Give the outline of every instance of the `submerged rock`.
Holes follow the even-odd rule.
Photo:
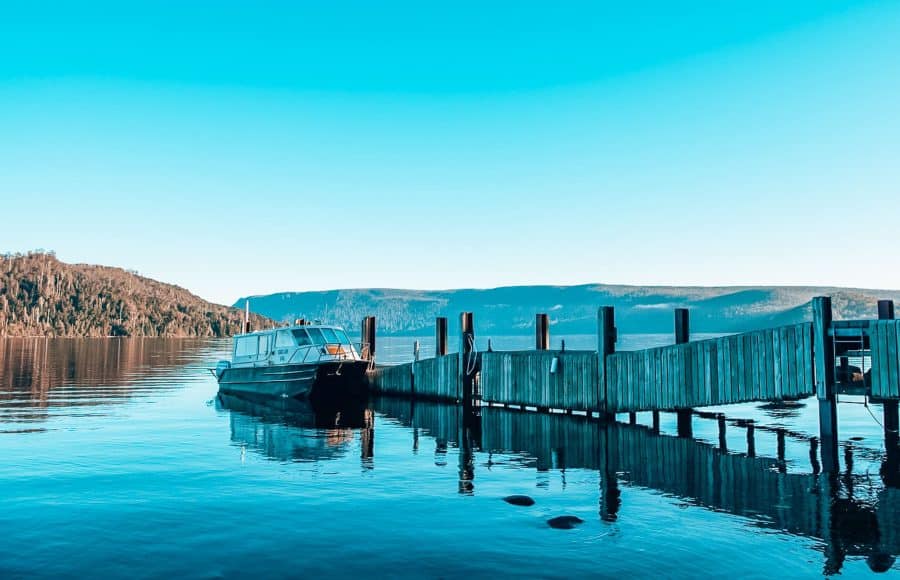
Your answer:
[[[567,515],[555,517],[547,521],[549,526],[555,529],[572,529],[585,521],[575,516]]]
[[[534,499],[529,496],[525,495],[511,495],[503,498],[504,501],[512,505],[521,506],[531,506],[535,504]]]

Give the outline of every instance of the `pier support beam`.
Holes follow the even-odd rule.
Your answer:
[[[474,316],[472,312],[464,312],[460,314],[460,349],[459,366],[462,391],[461,395],[463,403],[467,406],[472,404],[475,392],[475,377],[477,370],[477,358],[475,346]]]
[[[747,455],[750,457],[756,457],[755,440],[755,425],[752,420],[747,422],[747,430],[746,434],[747,440]]]
[[[448,326],[446,317],[437,317],[435,325],[435,356],[439,357],[447,355],[447,348]]]
[[[683,344],[689,342],[690,338],[689,319],[689,311],[685,308],[675,308],[675,340],[676,344]],[[677,423],[678,435],[684,437],[692,437],[692,409],[677,409]]]
[[[547,314],[543,313],[536,314],[535,336],[536,340],[535,346],[536,350],[548,350],[550,345],[549,318]]]
[[[815,297],[813,301],[813,319],[816,392],[819,404],[819,417],[822,463],[822,470],[834,474],[838,468],[838,432],[834,369],[835,358],[833,341],[829,334],[832,323],[832,306],[830,297]]]
[[[718,436],[719,448],[722,452],[727,452],[727,444],[726,431],[727,427],[726,422],[726,418],[724,414],[720,413],[717,417]]]
[[[614,310],[612,306],[599,307],[598,314],[598,399],[599,405],[598,412],[601,420],[613,421],[616,417],[607,410],[607,384],[606,357],[614,353],[617,340],[617,330],[615,326]]]

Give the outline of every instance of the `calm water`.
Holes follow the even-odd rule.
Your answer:
[[[694,577],[703,574],[761,577],[873,576],[872,569],[900,568],[893,558],[900,553],[900,491],[896,487],[894,455],[885,453],[879,407],[867,408],[852,398],[840,406],[841,472],[836,478],[820,474],[807,437],[817,434],[815,402],[780,407],[736,406],[728,414],[790,429],[780,462],[776,433],[757,428],[754,457],[748,456],[746,430],[731,426],[721,451],[715,420],[694,419],[695,440],[673,437],[674,418],[664,415],[662,435],[639,426],[603,426],[581,418],[485,409],[477,420],[467,419],[458,408],[388,399],[344,409],[313,409],[300,405],[275,407],[216,397],[216,382],[206,369],[225,356],[230,342],[167,339],[0,340],[0,577],[169,576],[207,577],[328,575],[333,576],[626,576]],[[411,357],[413,339],[378,339],[381,362]],[[668,336],[623,336],[622,349],[666,343]],[[551,528],[546,521],[567,514],[585,521],[569,530]],[[530,347],[530,336],[495,339],[494,348]],[[531,507],[512,506],[501,499],[511,494],[527,494],[537,502]],[[593,337],[567,337],[568,348],[593,348]],[[434,347],[421,338],[423,355]]]

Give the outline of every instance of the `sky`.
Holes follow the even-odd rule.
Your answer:
[[[523,284],[826,285],[900,289],[900,2],[811,1],[674,3],[532,2],[280,2],[176,1],[86,2],[7,2],[0,5],[0,253],[51,248],[61,260],[118,266],[185,287],[204,298],[227,304],[244,295],[336,288],[383,287],[435,289]]]

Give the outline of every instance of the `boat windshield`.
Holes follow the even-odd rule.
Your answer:
[[[322,328],[321,330],[326,339],[328,343],[332,343],[332,344],[340,342],[338,337],[334,330],[330,328]]]
[[[312,340],[309,335],[305,329],[294,329],[292,332],[297,342],[298,346],[308,346],[312,344]]]
[[[346,334],[342,329],[334,329],[334,330],[338,337],[341,344],[351,345],[352,344],[349,338]]]
[[[317,345],[322,345],[327,343],[326,339],[322,332],[319,328],[308,328],[307,331],[312,339],[313,343]]]

